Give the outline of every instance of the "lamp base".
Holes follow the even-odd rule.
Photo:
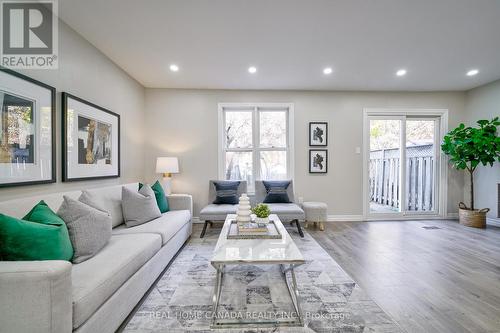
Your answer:
[[[172,177],[163,177],[162,182],[162,186],[166,195],[170,195],[172,192]]]

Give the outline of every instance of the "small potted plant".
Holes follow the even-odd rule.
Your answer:
[[[268,205],[262,203],[257,205],[252,209],[252,211],[256,216],[255,222],[258,223],[269,223],[269,216],[271,213],[270,209],[269,209]]]
[[[474,172],[480,164],[493,166],[496,161],[500,161],[500,138],[498,135],[497,128],[500,124],[499,117],[489,120],[481,120],[477,121],[478,127],[466,127],[463,123],[447,134],[441,147],[444,153],[450,157],[450,162],[457,170],[468,170],[470,177],[470,204],[468,208],[462,201],[459,205],[459,220],[461,224],[472,227],[483,228],[486,226],[486,213],[490,210],[487,208],[476,210],[474,203]]]

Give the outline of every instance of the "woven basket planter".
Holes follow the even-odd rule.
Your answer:
[[[467,208],[465,204],[461,202],[459,205],[459,223],[466,226],[478,228],[486,228],[486,215],[490,208],[486,208],[479,210],[472,210]]]

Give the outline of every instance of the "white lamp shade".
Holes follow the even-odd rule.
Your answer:
[[[156,167],[156,173],[179,173],[179,169],[178,158],[176,157],[159,157],[157,158]]]

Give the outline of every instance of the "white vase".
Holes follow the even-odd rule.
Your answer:
[[[269,223],[269,217],[262,218],[256,217],[255,219],[255,223],[258,223],[265,224]]]
[[[239,204],[237,210],[237,214],[236,221],[241,225],[251,222],[251,207],[249,199],[247,195],[246,194],[242,194],[239,199]]]

